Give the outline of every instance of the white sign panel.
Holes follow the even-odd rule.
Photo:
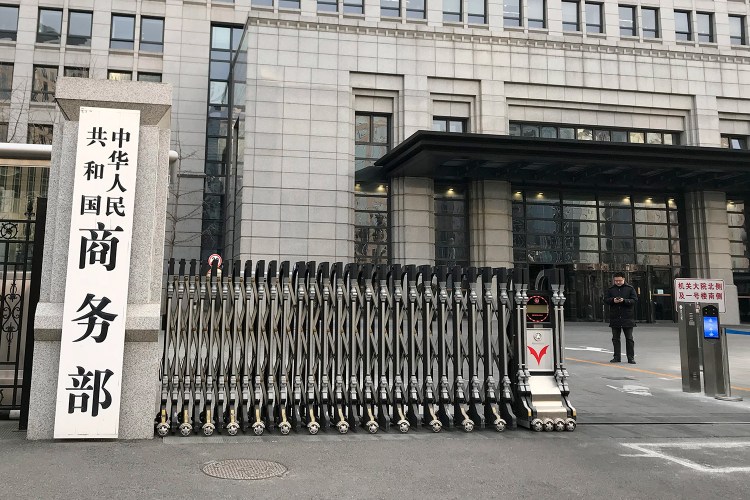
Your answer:
[[[527,366],[530,373],[554,371],[554,358],[552,341],[553,339],[553,331],[549,328],[527,328],[526,332],[527,340]]]
[[[680,278],[675,279],[674,294],[677,303],[712,303],[717,304],[720,312],[726,312],[725,301],[725,294],[724,281],[720,279],[701,279]]]
[[[68,260],[54,433],[54,438],[114,438],[118,436],[126,312],[133,224],[140,115],[140,111],[81,107],[80,111]]]

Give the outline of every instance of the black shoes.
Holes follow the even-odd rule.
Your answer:
[[[629,359],[628,362],[630,364],[636,364],[636,361],[633,359]]]
[[[610,363],[617,363],[621,362],[621,359],[619,358],[614,358],[610,360]]]

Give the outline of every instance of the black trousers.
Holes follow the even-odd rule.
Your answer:
[[[628,360],[634,360],[634,350],[633,327],[611,327],[612,331],[612,340],[615,359],[621,359],[621,331],[624,332],[626,340],[626,351]]]

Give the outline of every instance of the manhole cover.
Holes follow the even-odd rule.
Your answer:
[[[246,480],[253,480],[266,479],[283,475],[288,469],[280,463],[263,460],[235,459],[227,460],[208,462],[202,467],[202,471],[209,476],[225,479]]]

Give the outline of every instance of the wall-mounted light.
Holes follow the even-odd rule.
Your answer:
[[[538,198],[542,198],[544,197],[544,193],[542,192],[538,192],[536,196]]]
[[[381,184],[382,185],[378,185],[377,190],[378,191],[383,192],[381,191],[385,191],[385,186]]]

